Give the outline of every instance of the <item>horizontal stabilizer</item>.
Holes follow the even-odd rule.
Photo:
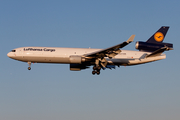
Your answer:
[[[146,58],[151,57],[160,56],[163,52],[168,50],[172,50],[172,48],[169,48],[165,46],[166,47],[163,47],[157,50],[150,54],[146,56]]]

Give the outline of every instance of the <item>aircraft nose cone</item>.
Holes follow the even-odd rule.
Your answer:
[[[12,57],[12,53],[10,52],[6,55],[10,58]]]
[[[10,54],[10,53],[8,53],[7,55],[9,58]]]

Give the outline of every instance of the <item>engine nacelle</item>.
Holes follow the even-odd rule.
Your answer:
[[[166,46],[170,48],[173,48],[173,44],[169,43],[157,43],[159,44],[154,43],[150,43],[138,41],[138,43],[137,41],[135,46],[136,48],[137,49],[141,51],[149,51],[150,52],[155,51],[161,48]]]
[[[81,64],[81,63],[86,61],[85,60],[83,57],[76,55],[71,55],[73,56],[69,56],[70,63]]]
[[[70,70],[73,71],[79,71],[83,69],[90,68],[82,64],[70,64]]]

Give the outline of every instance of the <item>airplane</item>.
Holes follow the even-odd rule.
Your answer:
[[[12,51],[7,54],[8,57],[18,61],[27,62],[29,66],[27,70],[31,70],[31,63],[49,63],[66,64],[70,64],[70,70],[74,71],[78,71],[89,68],[91,66],[93,66],[93,70],[92,73],[94,76],[95,74],[99,75],[101,69],[105,70],[107,68],[111,69],[115,69],[116,66],[120,67],[121,66],[128,66],[142,64],[151,62],[164,59],[166,58],[166,55],[162,53],[165,51],[173,50],[173,44],[169,43],[164,43],[163,41],[169,28],[168,26],[162,26],[159,30],[152,35],[146,42],[138,41],[136,43],[135,48],[140,51],[121,50],[123,49],[121,49],[133,41],[135,35],[131,35],[129,39],[127,41],[105,49],[80,48],[72,48],[50,47],[22,47],[11,50]]]

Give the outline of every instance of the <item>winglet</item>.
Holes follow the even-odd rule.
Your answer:
[[[135,36],[136,35],[131,35],[130,38],[125,42],[130,43],[134,40]]]

